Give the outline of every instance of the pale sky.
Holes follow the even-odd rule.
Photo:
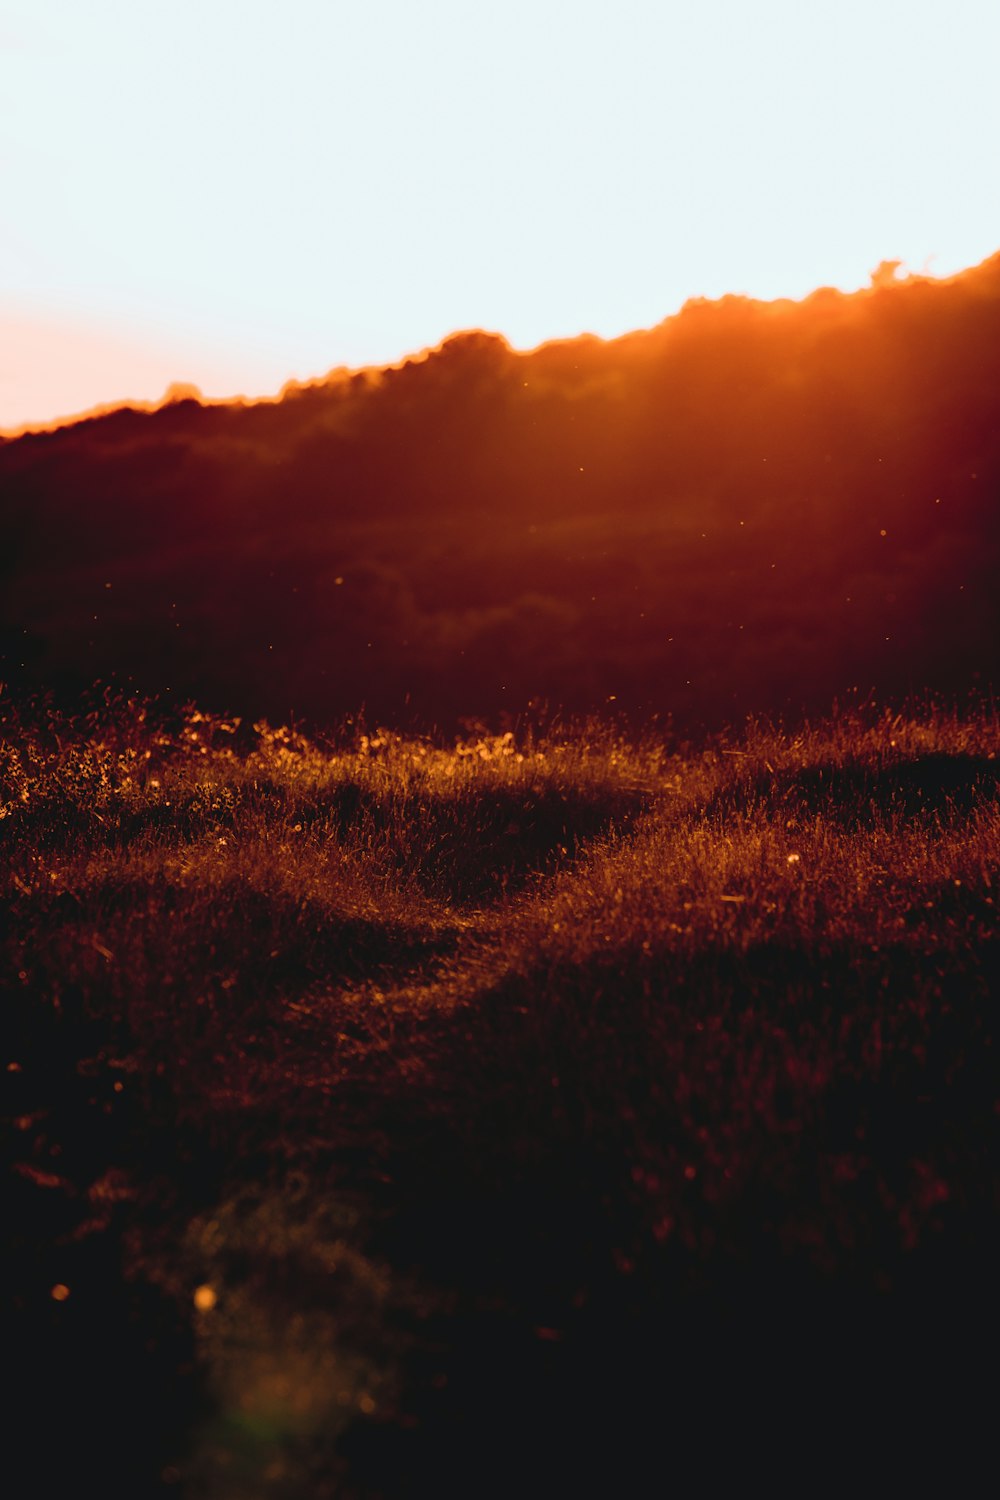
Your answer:
[[[820,283],[855,289],[883,258],[943,276],[1000,250],[1000,0],[503,0],[0,0],[0,427],[45,420],[123,397],[157,398],[171,381],[194,381],[209,395],[274,394],[287,379],[316,376],[335,366],[394,361],[466,326],[495,329],[520,348],[587,330],[607,336],[654,324],[696,295],[802,296]]]

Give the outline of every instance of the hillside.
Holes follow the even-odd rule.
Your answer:
[[[517,354],[495,335],[465,334],[393,369],[341,372],[268,403],[205,407],[186,399],[151,413],[126,410],[0,444],[0,521],[3,527],[0,675],[17,696],[43,687],[71,696],[100,677],[221,710],[326,724],[366,704],[370,716],[397,725],[511,717],[539,701],[584,711],[612,704],[637,719],[668,712],[684,723],[739,721],[747,710],[821,708],[853,688],[894,694],[989,685],[997,671],[1000,453],[1000,256],[946,282],[912,278],[847,296],[823,289],[801,303],[694,302],[653,330],[605,343],[588,337]]]

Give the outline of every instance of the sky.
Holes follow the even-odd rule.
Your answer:
[[[286,380],[315,378],[335,366],[393,362],[467,326],[499,331],[518,348],[587,331],[607,336],[657,323],[693,296],[803,296],[819,284],[856,289],[885,258],[932,275],[950,275],[1000,249],[1000,94],[993,77],[1000,44],[998,0],[630,0],[174,0],[0,0],[0,428],[43,422],[117,399],[157,399],[172,382],[193,382],[208,396],[275,394]]]

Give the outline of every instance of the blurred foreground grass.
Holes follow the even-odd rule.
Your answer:
[[[792,1450],[830,1455],[867,1439],[912,1454],[917,1429],[971,1452],[985,1394],[973,1378],[993,1271],[1000,728],[992,710],[856,709],[793,731],[762,723],[697,746],[661,734],[632,744],[608,724],[470,737],[456,746],[356,729],[320,745],[287,730],[114,701],[71,720],[5,707],[1,759],[7,1318],[41,1485],[94,1473],[104,1494],[243,1497],[633,1492],[623,1473],[652,1454],[714,1470],[777,1472]]]

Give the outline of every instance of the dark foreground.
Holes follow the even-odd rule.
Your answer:
[[[986,1443],[992,1273],[1000,731],[990,712],[856,712],[795,733],[758,726],[705,746],[651,740],[632,746],[601,725],[540,739],[480,736],[448,749],[377,732],[332,746],[192,715],[170,724],[124,703],[66,724],[6,715],[0,795],[3,893],[5,1350],[19,1392],[11,1429],[39,1495],[85,1485],[103,1496],[270,1497],[689,1493],[722,1477],[814,1492],[839,1472],[884,1483],[942,1462],[953,1481]]]

